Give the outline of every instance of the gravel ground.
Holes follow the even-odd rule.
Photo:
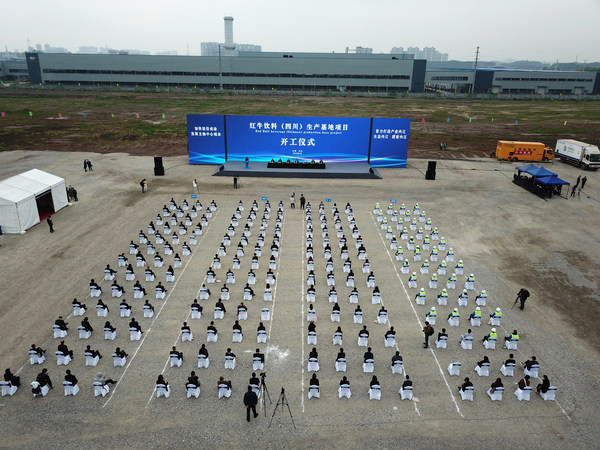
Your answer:
[[[211,176],[214,167],[188,165],[185,157],[165,157],[166,177],[152,177],[152,157],[106,154],[18,151],[0,153],[0,180],[35,167],[60,176],[77,188],[80,200],[54,215],[55,233],[51,235],[43,222],[22,235],[0,235],[2,289],[0,327],[0,361],[22,377],[23,385],[15,396],[1,398],[2,447],[185,447],[194,446],[284,448],[430,447],[475,448],[487,447],[594,448],[600,435],[595,407],[599,404],[599,331],[595,319],[600,311],[598,293],[599,260],[596,226],[600,179],[598,173],[587,173],[586,194],[572,201],[557,197],[545,202],[512,183],[513,165],[494,161],[439,161],[436,181],[424,181],[426,161],[409,161],[410,169],[382,169],[383,180],[318,180],[242,178],[242,187],[234,193],[230,180]],[[471,293],[458,328],[446,326],[445,317],[456,304],[457,291],[451,291],[448,306],[438,308],[437,332],[444,325],[449,332],[449,349],[422,349],[421,326],[440,289],[427,289],[426,306],[416,306],[413,295],[371,210],[376,202],[385,207],[392,198],[410,208],[417,202],[465,264],[466,273],[476,273],[475,293],[486,288],[489,310],[499,305],[505,312],[499,336],[518,328],[521,338],[515,357],[520,362],[535,354],[552,384],[558,386],[557,402],[544,402],[533,393],[530,402],[518,402],[512,391],[522,372],[518,368],[514,378],[502,377],[506,390],[503,402],[491,402],[485,393],[509,351],[501,349],[485,351],[478,341],[491,327],[474,328],[474,351],[462,351],[456,341],[465,330],[475,294]],[[340,206],[351,203],[408,373],[414,381],[417,402],[399,401],[400,375],[391,375],[388,364],[395,349],[382,346],[386,326],[373,323],[380,306],[371,303],[344,213],[341,218],[375,358],[375,372],[382,385],[382,401],[368,401],[367,388],[372,375],[361,372],[363,348],[355,343],[359,326],[352,321],[354,306],[349,304],[330,202],[325,207],[333,255],[352,399],[337,399],[337,385],[342,376],[332,367],[338,350],[330,341],[337,324],[331,323],[317,205],[329,197]],[[185,257],[165,300],[149,298],[157,313],[153,319],[142,319],[141,300],[132,300],[132,283],[124,280],[124,268],[117,268],[117,258],[172,198],[178,203],[191,195],[192,178],[198,178],[199,198],[205,208],[213,198],[219,206],[189,257]],[[257,273],[256,298],[249,303],[243,343],[231,343],[231,331],[260,223],[255,222],[224,320],[218,321],[219,342],[207,344],[212,362],[208,369],[196,369],[196,354],[204,338],[219,285],[210,286],[213,293],[200,320],[188,319],[189,305],[196,295],[240,199],[246,208],[217,278],[223,281],[252,200],[258,201],[261,218],[265,195],[273,208]],[[280,199],[285,206],[274,294],[268,343],[257,345],[268,355],[265,369],[271,400],[256,421],[247,424],[241,399],[252,370],[251,354],[257,346],[254,332],[259,321],[268,254],[275,227],[275,210]],[[306,345],[305,215],[288,207],[290,193],[304,194],[313,207],[317,326],[322,399],[308,401],[306,359],[312,346]],[[56,366],[51,326],[58,315],[70,316],[72,298],[86,299],[94,332],[89,342],[77,339],[78,318],[71,317],[67,344],[77,355],[68,367],[78,377],[81,391],[76,397],[64,397],[60,384],[66,368]],[[128,341],[128,319],[117,317],[118,300],[110,298],[109,282],[103,281],[103,298],[111,310],[108,318],[118,329],[115,342],[102,340],[103,318],[95,317],[95,300],[87,297],[89,279],[101,280],[106,263],[119,270],[117,278],[144,331],[143,341]],[[29,366],[26,351],[32,342],[49,350],[46,366],[56,387],[44,398],[32,398],[27,386],[42,368]],[[108,396],[94,398],[91,383],[96,370],[119,381]],[[196,370],[203,386],[200,399],[186,399],[183,386],[191,370]],[[475,402],[461,402],[456,389],[465,375],[475,383]],[[82,352],[88,342],[105,356],[96,368],[86,367]],[[227,400],[217,400],[216,381],[221,374],[233,382],[233,396]],[[161,372],[172,387],[171,398],[155,398],[154,383]],[[524,286],[532,293],[524,311],[510,310],[518,289]],[[113,368],[110,355],[117,345],[130,353],[126,368]],[[472,369],[485,353],[492,362],[490,378],[479,378]],[[185,353],[182,368],[168,367],[168,353],[174,343]],[[550,169],[572,182],[580,172],[576,168],[558,163]],[[230,346],[239,358],[235,371],[223,370],[224,352]],[[187,319],[195,336],[193,343],[179,341],[180,324]],[[286,407],[277,409],[269,429],[274,406],[283,386],[296,428]],[[461,377],[450,377],[445,368],[454,360],[462,363]],[[95,163],[92,174],[80,170],[84,157]],[[143,178],[149,178],[149,193],[141,194],[138,183]],[[153,269],[164,284],[166,270]],[[155,283],[141,282],[152,295]],[[420,275],[418,287],[425,286],[426,276]],[[411,272],[419,267],[411,258]]]

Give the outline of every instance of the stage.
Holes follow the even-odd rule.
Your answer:
[[[292,168],[267,168],[267,162],[256,162],[250,161],[249,168],[245,168],[245,161],[229,161],[222,165],[218,166],[212,176],[226,176],[231,177],[235,176],[246,177],[263,177],[286,178],[331,178],[354,179],[382,179],[376,168],[372,168],[368,163],[326,163],[326,168],[322,169]]]

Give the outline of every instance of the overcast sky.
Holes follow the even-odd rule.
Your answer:
[[[82,0],[33,0],[28,2],[6,1],[0,2],[0,13],[3,18],[0,39],[1,50],[26,50],[28,37],[31,45],[46,44],[76,52],[80,46],[110,47],[116,49],[134,49],[154,52],[174,50],[183,55],[200,55],[200,42],[224,41],[223,16],[234,16],[234,42],[261,45],[264,51],[344,52],[346,47],[372,47],[374,52],[389,53],[392,47],[434,47],[441,52],[448,53],[450,59],[474,60],[476,46],[480,46],[480,60],[501,60],[508,59],[571,62],[600,61],[600,0],[280,0],[222,0],[209,2],[204,0],[104,0],[95,2]]]

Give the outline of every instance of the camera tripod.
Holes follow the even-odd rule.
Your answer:
[[[270,428],[275,414],[279,406],[281,406],[282,411],[285,405],[286,406],[290,415],[291,420],[294,427],[296,429],[293,417],[285,393],[285,389],[282,387],[280,395],[272,415],[271,420],[269,424],[269,428]]]
[[[265,416],[266,418],[266,400],[268,396],[269,403],[272,404],[272,402],[268,390],[267,386],[265,382],[266,372],[265,374],[264,372],[260,374],[261,380],[259,388],[259,392],[261,393],[261,397]]]

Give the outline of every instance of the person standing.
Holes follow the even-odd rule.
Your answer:
[[[290,197],[290,207],[291,209],[295,209],[296,206],[295,201],[295,193],[293,192]]]
[[[145,179],[141,180],[140,184],[142,191],[142,193],[145,193],[146,187],[146,179],[144,178]]]
[[[50,216],[49,218],[48,216],[47,221],[47,225],[48,223],[50,233],[54,233],[53,222]]]
[[[301,194],[300,201],[300,208],[302,209],[306,208],[305,207],[306,200],[303,194]]]
[[[88,167],[87,163],[87,159],[84,159],[83,166],[85,172],[87,172],[87,167]]]
[[[238,178],[239,177],[235,176],[233,178],[233,188],[236,189],[238,188]]]
[[[522,288],[519,292],[517,296],[517,298],[520,302],[520,306],[519,308],[520,310],[524,310],[525,301],[527,300],[530,295],[529,291],[524,288]]]
[[[192,185],[193,183],[193,191],[196,195],[198,192],[198,186],[197,181],[198,180],[194,179]]]
[[[252,410],[255,419],[258,415],[256,411],[256,405],[258,402],[258,397],[253,391],[251,386],[248,386],[248,390],[244,395],[243,401],[246,408],[247,416],[247,421],[250,422],[250,410]]]
[[[247,156],[245,159],[245,168],[248,169],[249,167],[249,159]]]
[[[429,346],[429,337],[433,335],[434,333],[434,328],[432,327],[428,321],[425,322],[425,328],[424,326],[423,331],[425,338],[424,347],[422,348],[428,348]]]
[[[89,171],[93,171],[92,164],[90,160],[87,160],[87,166]]]
[[[587,181],[587,176],[584,176],[581,181],[581,189],[583,189]]]

